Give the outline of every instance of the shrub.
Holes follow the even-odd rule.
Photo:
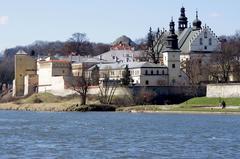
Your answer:
[[[113,99],[112,104],[119,106],[130,106],[135,104],[132,94],[131,96],[127,95],[123,95],[121,96],[114,96]]]
[[[157,94],[157,93],[152,90],[148,90],[145,88],[141,88],[141,90],[137,92],[136,93],[134,96],[134,100],[135,104],[152,104],[154,99],[156,98]]]
[[[40,98],[36,97],[37,98],[33,99],[33,103],[43,103],[43,102]]]

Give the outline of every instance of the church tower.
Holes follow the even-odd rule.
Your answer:
[[[170,23],[170,27],[169,34],[167,37],[167,44],[166,48],[163,53],[163,64],[168,67],[168,72],[169,76],[168,83],[170,86],[176,85],[178,82],[180,75],[180,50],[178,46],[178,37],[175,33],[175,24],[172,19]]]
[[[178,22],[178,28],[179,32],[181,32],[186,28],[188,27],[188,19],[185,15],[185,9],[183,6],[180,11],[181,11],[181,12]]]

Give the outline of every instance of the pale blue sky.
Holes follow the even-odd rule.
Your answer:
[[[36,40],[53,41],[57,40],[64,41],[68,39],[73,32],[82,32],[86,33],[90,41],[110,43],[118,37],[125,34],[134,40],[143,37],[147,34],[150,25],[155,29],[158,27],[163,28],[163,27],[167,28],[172,15],[176,23],[179,16],[182,3],[186,9],[186,15],[191,23],[195,18],[195,10],[198,9],[199,13],[199,17],[203,23],[211,27],[214,32],[218,35],[230,35],[235,33],[235,31],[240,29],[240,22],[239,18],[240,12],[240,0],[164,0],[166,1],[158,0],[6,0],[0,0],[0,50],[4,49],[8,47],[13,47],[17,45],[24,45],[32,43]]]

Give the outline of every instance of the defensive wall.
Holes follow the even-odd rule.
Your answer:
[[[227,98],[236,97],[240,97],[240,83],[235,83],[233,84],[211,84],[207,85],[207,95],[205,96],[210,97],[218,97]]]

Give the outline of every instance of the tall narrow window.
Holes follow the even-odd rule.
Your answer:
[[[207,38],[207,32],[205,30],[204,34],[204,38]]]
[[[153,70],[151,70],[151,75],[153,75]]]
[[[145,75],[147,75],[148,74],[148,70],[145,70]]]
[[[147,79],[145,82],[146,85],[149,85],[149,81]]]
[[[212,39],[210,37],[209,41],[209,45],[212,45]]]
[[[163,69],[162,72],[163,76],[165,73]]]
[[[203,45],[203,40],[204,39],[200,38],[200,45]]]

